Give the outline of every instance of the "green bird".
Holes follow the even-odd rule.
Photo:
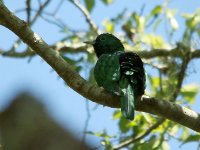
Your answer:
[[[146,78],[142,60],[136,53],[130,52],[125,52],[124,47],[120,40],[112,34],[104,33],[97,36],[96,40],[84,43],[92,44],[95,51],[95,53],[98,58],[97,62],[94,69],[94,76],[96,81],[98,85],[104,87],[108,91],[114,94],[120,95],[121,105],[121,110],[124,117],[130,120],[134,120],[134,109],[135,111],[134,102],[135,98],[144,94]]]

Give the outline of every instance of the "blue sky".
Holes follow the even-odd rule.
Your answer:
[[[86,101],[83,97],[69,88],[64,83],[52,69],[49,65],[44,62],[40,57],[34,57],[29,63],[27,58],[20,59],[10,58],[0,56],[0,110],[2,110],[5,106],[9,104],[9,100],[21,91],[26,90],[33,94],[37,97],[40,98],[45,105],[49,113],[63,126],[70,129],[73,134],[78,137],[82,136],[86,115],[85,107]],[[115,109],[110,108],[99,105],[97,109],[93,110],[96,105],[92,102],[88,101],[91,109],[91,119],[89,123],[89,131],[99,132],[107,128],[110,135],[118,134],[118,129],[117,122],[112,120],[112,114]],[[145,1],[143,0],[124,0],[123,2],[119,0],[115,0],[113,4],[106,8],[102,3],[98,1],[95,8],[92,13],[92,18],[97,24],[101,24],[104,18],[109,18],[115,16],[117,12],[121,12],[124,8],[128,8],[129,11],[139,11]],[[65,23],[74,29],[81,30],[87,30],[88,26],[82,14],[73,5],[68,2],[64,2],[62,7],[58,14],[60,18],[64,19]],[[53,44],[64,36],[54,25],[50,25],[39,19],[39,21],[31,28],[44,39],[49,44]],[[175,0],[170,3],[169,7],[178,9],[179,13],[188,12],[194,12],[200,5],[200,1],[194,0]],[[9,49],[13,43],[17,38],[12,32],[0,26],[0,48],[5,49]],[[188,72],[193,72],[188,74],[188,78],[183,83],[200,83],[200,78],[199,80],[200,72],[197,71],[200,70],[200,60],[195,60],[190,63],[190,68]],[[5,4],[13,11],[24,7],[24,1],[14,1],[4,0]],[[145,8],[145,12],[149,12],[155,5],[163,3],[165,1],[157,0],[149,0]],[[200,97],[198,94],[197,101],[193,107],[194,111],[200,111],[199,101]],[[179,149],[179,144],[174,140],[170,142],[171,149]],[[181,147],[183,149],[196,148],[197,144],[188,144]],[[50,11],[54,8],[58,1],[54,1],[48,6],[48,11]],[[89,139],[98,144],[98,138],[89,136]],[[181,19],[177,18],[180,24],[180,33],[184,23]],[[180,40],[180,34],[178,31],[175,40]],[[25,19],[23,13],[16,14],[21,18]],[[163,29],[159,29],[159,34],[164,35]],[[19,49],[23,49],[26,46],[22,45]],[[195,69],[196,73],[193,73]]]

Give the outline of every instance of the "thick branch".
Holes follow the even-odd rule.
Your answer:
[[[111,95],[103,89],[89,83],[73,70],[71,66],[60,56],[58,52],[49,47],[43,40],[30,29],[26,23],[18,18],[13,14],[5,7],[0,0],[0,24],[1,24],[9,29],[17,35],[30,47],[48,63],[63,79],[70,87],[86,98],[91,100],[94,102],[107,106],[116,108],[120,107],[120,102],[119,97]],[[136,110],[142,111],[150,113],[164,117],[183,125],[196,131],[200,133],[200,115],[197,113],[191,110],[168,101],[162,100],[157,100],[154,98],[143,97],[136,102]]]

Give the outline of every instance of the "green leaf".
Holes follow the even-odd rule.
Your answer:
[[[109,139],[105,139],[101,141],[101,145],[105,146],[105,150],[109,150],[113,149],[112,145]]]
[[[184,142],[190,135],[189,129],[185,127],[182,127],[182,131],[183,129],[182,134],[182,136],[181,134],[179,140]]]
[[[184,13],[183,15],[182,13],[182,17],[184,17],[186,19],[190,19],[195,15],[193,14]]]
[[[132,17],[135,23],[135,27],[138,32],[143,32],[145,29],[145,24],[146,22],[144,17],[137,14],[138,13],[134,13],[133,12]]]
[[[200,135],[192,135],[190,136],[184,141],[182,145],[190,142],[196,142],[200,140]]]
[[[191,84],[183,86],[180,93],[182,97],[188,101],[188,102],[193,103],[194,103],[196,95],[197,95],[198,91],[199,88],[197,84]]]
[[[102,0],[103,3],[107,5],[111,4],[113,1],[114,0]]]
[[[175,9],[168,9],[167,8],[166,13],[167,18],[174,18],[174,17],[177,12],[177,10]]]
[[[179,25],[176,19],[174,18],[170,18],[169,22],[170,20],[170,24],[173,30],[177,30],[179,27]]]
[[[162,150],[169,150],[170,148],[170,147],[167,141],[163,141],[160,148]]]
[[[95,4],[95,0],[84,0],[86,7],[89,12],[91,12]]]
[[[151,15],[156,16],[160,14],[160,12],[161,14],[163,10],[162,6],[159,5],[157,6],[151,11]]]
[[[115,120],[121,118],[122,115],[120,110],[116,110],[113,115],[113,120]]]
[[[169,131],[169,134],[174,137],[178,131],[179,131],[180,127],[179,125],[177,125],[173,126]]]
[[[122,133],[125,133],[129,131],[129,124],[128,120],[123,117],[122,116],[119,122],[119,127]]]
[[[198,28],[197,28],[200,24],[200,9],[198,9],[195,13],[191,14],[185,14],[187,13],[181,15],[186,19],[186,24],[187,26],[192,32],[196,30],[197,29],[198,31]]]
[[[131,149],[136,150],[146,150],[153,149],[154,146],[158,144],[156,143],[160,143],[159,142],[156,136],[154,135],[152,135],[149,139],[144,141],[145,140],[141,140],[139,144],[139,142],[134,144],[133,148]]]
[[[174,16],[175,16],[175,15],[177,11],[178,10],[172,9],[167,9],[166,14],[166,15],[169,20],[170,26],[171,26],[173,30],[177,30],[179,27],[178,23]]]
[[[188,28],[189,27],[192,31],[195,30],[196,25],[194,21],[194,19],[188,19],[190,20],[186,20],[186,24]]]
[[[167,45],[163,38],[160,36],[153,34],[146,34],[141,37],[141,41],[146,44],[153,47],[154,48],[166,48],[167,46]]]
[[[111,33],[115,32],[114,31],[114,27],[115,29],[114,23],[108,20],[105,20],[103,23],[103,24],[105,27],[106,32]]]

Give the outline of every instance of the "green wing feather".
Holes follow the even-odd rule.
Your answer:
[[[118,53],[116,53],[111,55],[107,54],[103,54],[98,60],[95,66],[94,71],[94,76],[98,85],[101,86],[102,86],[107,90],[113,93],[119,92],[119,87],[118,82],[120,79],[120,69],[119,58]]]
[[[127,79],[128,78],[122,78],[120,81],[119,87],[120,86],[122,92],[120,100],[121,100],[121,110],[124,117],[130,120],[133,120],[134,118],[134,112],[135,108],[134,103],[134,91],[133,86],[130,85]]]

